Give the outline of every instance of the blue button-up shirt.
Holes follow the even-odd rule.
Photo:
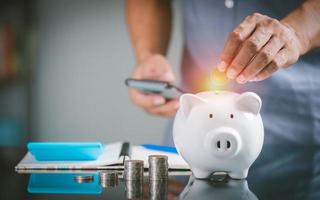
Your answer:
[[[268,79],[264,81],[246,84],[243,86],[233,83],[238,88],[237,91],[252,91],[258,93],[262,99],[263,103],[261,113],[265,127],[265,143],[270,143],[313,144],[320,144],[320,50],[316,49],[301,57],[298,62],[288,68],[279,70]],[[188,53],[183,58],[189,62],[182,62],[189,67],[196,69],[206,68],[216,66],[219,61],[219,56],[229,33],[247,16],[255,12],[261,13],[280,20],[297,7],[304,2],[300,0],[235,0],[232,8],[228,8],[223,0],[183,0],[183,16],[185,45],[185,49]]]

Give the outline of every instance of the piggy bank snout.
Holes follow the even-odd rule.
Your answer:
[[[211,154],[218,157],[223,158],[229,158],[235,156],[240,151],[242,144],[242,142],[238,132],[234,129],[229,127],[223,127],[221,128],[215,129],[208,132],[206,136],[204,141],[204,145],[207,151]]]

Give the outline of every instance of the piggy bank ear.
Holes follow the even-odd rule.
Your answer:
[[[184,116],[187,118],[189,115],[194,106],[201,104],[206,103],[206,101],[200,97],[196,95],[190,94],[185,94],[180,97],[180,107],[182,111]]]
[[[256,94],[252,92],[244,92],[246,93],[243,93],[237,98],[236,103],[237,107],[242,111],[251,113],[257,115],[260,111],[262,103],[260,97]]]

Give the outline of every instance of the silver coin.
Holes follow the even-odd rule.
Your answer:
[[[126,160],[124,164],[124,179],[127,180],[141,180],[143,179],[144,165],[143,161],[141,160]]]
[[[149,183],[149,199],[154,200],[160,200],[167,199],[168,189],[168,180],[150,180]]]
[[[127,199],[139,199],[143,197],[143,179],[139,180],[126,180],[125,183],[125,191]]]
[[[105,172],[100,172],[99,175],[99,180],[100,184],[103,188],[110,187],[114,187],[118,185],[118,173],[115,171],[107,171]]]
[[[149,165],[149,179],[152,180],[159,180],[168,179],[168,157],[163,155],[150,155],[148,159]]]
[[[75,182],[80,183],[78,184],[85,183],[90,183],[94,181],[94,176],[90,175],[78,175],[74,177]]]

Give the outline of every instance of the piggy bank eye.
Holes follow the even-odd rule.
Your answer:
[[[213,118],[213,114],[210,113],[209,116],[209,118]]]
[[[234,117],[234,115],[232,114],[230,114],[230,118],[233,119]]]

